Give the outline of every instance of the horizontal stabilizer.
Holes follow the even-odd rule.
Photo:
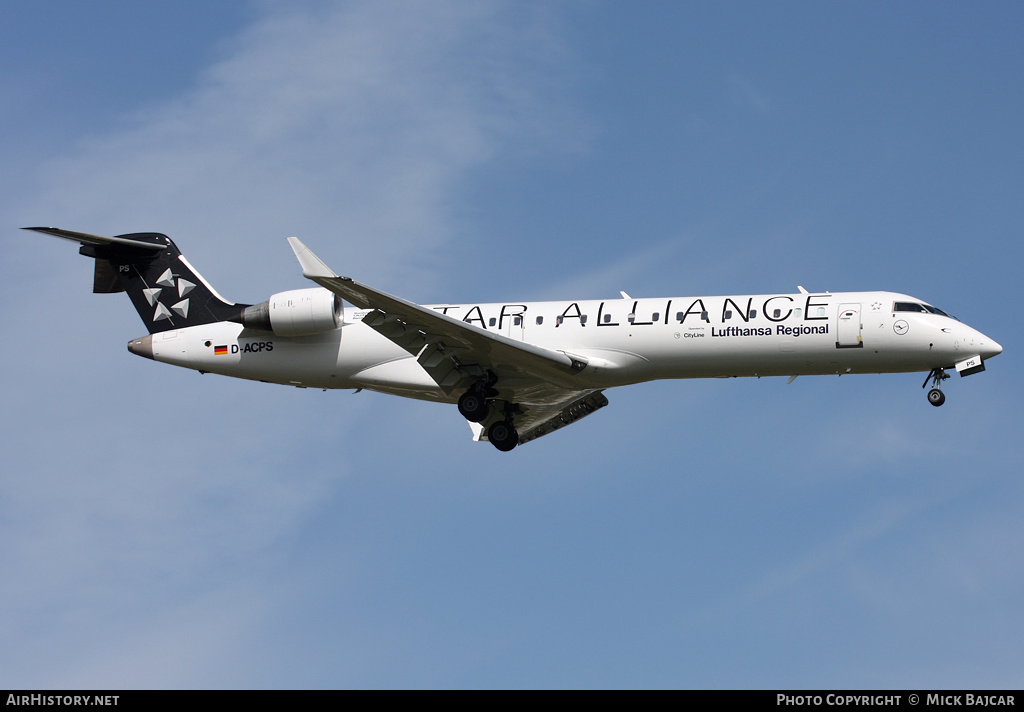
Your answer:
[[[234,319],[249,305],[234,304],[223,299],[190,265],[168,236],[160,233],[138,232],[111,237],[49,227],[30,227],[24,229],[79,243],[79,254],[94,259],[93,293],[109,293],[126,292],[151,334]]]
[[[108,237],[49,227],[28,227],[22,229],[34,231],[77,242],[83,245],[106,246],[120,246],[140,249],[153,252],[157,252],[167,249],[167,245],[156,244],[118,237]]]

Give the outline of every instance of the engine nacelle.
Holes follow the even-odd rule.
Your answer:
[[[241,322],[245,327],[270,331],[279,336],[301,336],[327,332],[340,328],[342,321],[342,302],[340,297],[326,289],[320,287],[282,292],[272,295],[269,300],[246,308],[241,316]]]

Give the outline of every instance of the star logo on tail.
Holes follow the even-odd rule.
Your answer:
[[[159,297],[164,288],[175,289],[179,298],[184,297],[195,288],[196,284],[173,274],[170,267],[159,276],[155,283],[161,286],[142,290],[150,306],[155,307],[153,322],[172,318],[172,312],[183,318],[187,318],[189,309],[189,299],[185,298],[170,306],[169,308],[159,301]]]

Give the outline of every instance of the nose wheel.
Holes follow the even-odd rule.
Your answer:
[[[941,382],[950,377],[943,368],[936,368],[931,370],[923,383],[922,388],[926,387],[931,379],[932,388],[928,392],[927,397],[930,404],[937,407],[942,405],[945,401],[945,396],[941,389]]]

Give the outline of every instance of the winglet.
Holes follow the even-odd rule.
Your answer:
[[[334,278],[338,276],[306,246],[296,237],[289,237],[287,239],[302,269],[304,276],[311,279],[318,278]]]

